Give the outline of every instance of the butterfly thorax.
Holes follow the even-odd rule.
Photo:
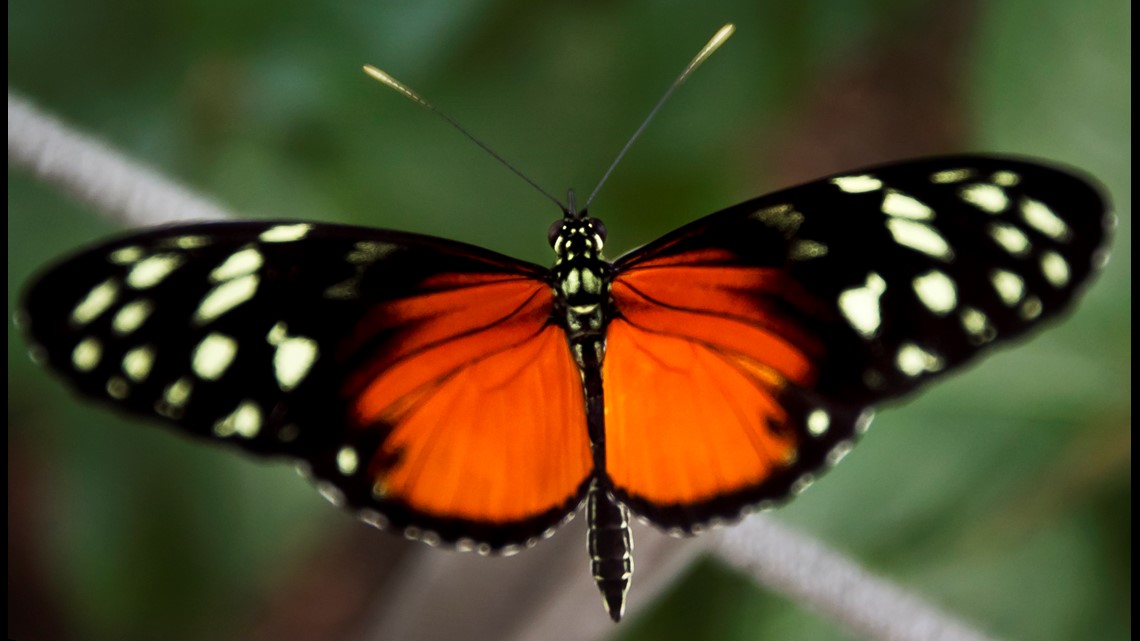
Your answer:
[[[580,368],[599,366],[603,360],[605,347],[605,329],[608,321],[607,306],[611,267],[601,256],[605,238],[605,227],[599,220],[587,217],[559,220],[551,227],[550,240],[557,257],[551,272],[552,285],[557,303],[555,312],[566,331],[576,362]]]

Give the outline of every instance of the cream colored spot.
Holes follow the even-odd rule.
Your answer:
[[[136,263],[131,269],[126,280],[128,285],[137,289],[142,289],[152,287],[158,284],[163,280],[173,271],[183,263],[183,257],[170,253],[151,256]]]
[[[123,336],[131,333],[139,328],[146,320],[153,311],[153,306],[148,300],[136,300],[122,307],[112,320],[112,328],[116,334]]]
[[[233,308],[249,300],[255,295],[259,282],[259,277],[255,274],[252,274],[226,281],[214,287],[203,299],[194,315],[194,320],[199,326],[213,321]]]
[[[979,310],[967,307],[961,313],[960,317],[963,327],[967,333],[980,342],[987,342],[993,340],[996,336],[996,331],[991,325],[987,316]]]
[[[73,350],[72,357],[72,363],[77,370],[84,372],[88,372],[94,369],[98,365],[102,355],[102,343],[97,339],[92,337],[88,337],[79,342]]]
[[[222,376],[228,367],[232,364],[237,348],[236,340],[218,333],[210,333],[196,347],[192,356],[192,369],[198,377],[207,380],[216,380]]]
[[[1032,320],[1038,318],[1041,314],[1043,310],[1043,306],[1041,300],[1035,296],[1028,296],[1019,308],[1018,312],[1022,319],[1027,320]]]
[[[246,399],[231,413],[214,424],[214,432],[217,436],[225,438],[235,434],[248,439],[254,438],[259,432],[263,424],[262,412],[259,406],[253,401]]]
[[[602,282],[593,271],[587,268],[583,268],[581,271],[582,284],[583,288],[587,293],[598,294],[602,292]]]
[[[799,228],[803,224],[804,217],[802,213],[794,211],[790,204],[781,204],[755,212],[752,217],[768,226],[780,231],[784,236],[790,238]]]
[[[309,372],[319,353],[318,342],[306,337],[300,336],[283,339],[277,344],[274,359],[275,374],[280,388],[284,391],[288,391],[296,387]]]
[[[998,171],[991,175],[992,182],[999,186],[1010,187],[1017,185],[1020,181],[1020,176],[1012,171]]]
[[[132,381],[139,382],[145,380],[150,373],[152,369],[155,357],[154,349],[148,346],[134,348],[128,352],[123,356],[122,366],[123,370]]]
[[[1008,197],[1003,189],[996,185],[985,183],[976,183],[962,188],[959,193],[960,197],[965,201],[988,213],[997,214],[1006,209],[1009,203]]]
[[[1025,293],[1025,284],[1023,278],[1009,271],[1001,269],[995,269],[990,272],[990,280],[995,290],[1004,303],[1011,307],[1021,301]]]
[[[1055,287],[1063,287],[1069,283],[1071,277],[1069,263],[1059,254],[1052,251],[1048,251],[1043,253],[1040,259],[1040,264],[1042,272],[1046,279]]]
[[[288,337],[287,332],[287,325],[283,322],[277,322],[271,329],[266,338],[267,342],[272,345],[278,345]]]
[[[303,238],[308,234],[312,227],[310,224],[296,224],[292,225],[279,225],[271,228],[260,234],[259,239],[265,242],[290,242],[299,240]]]
[[[184,377],[170,384],[162,393],[162,397],[166,402],[175,407],[180,407],[186,405],[186,401],[190,399],[190,392],[194,387],[194,383]]]
[[[865,338],[871,338],[876,334],[881,324],[881,316],[879,300],[886,289],[886,283],[878,273],[869,273],[864,286],[849,289],[842,292],[838,301],[841,311],[851,326]]]
[[[175,247],[182,249],[191,249],[206,246],[209,242],[208,237],[199,235],[189,235],[175,238],[172,243]]]
[[[831,182],[844,192],[851,193],[863,193],[881,189],[884,183],[870,175],[857,175],[855,176],[849,176],[833,178]]]
[[[85,325],[96,319],[114,303],[119,293],[119,285],[112,279],[108,279],[93,288],[73,310],[71,317],[73,323],[79,325]]]
[[[819,242],[810,240],[798,240],[793,243],[789,252],[789,257],[793,260],[802,261],[821,257],[826,255],[829,252],[827,246]]]
[[[976,172],[972,169],[963,168],[961,169],[955,169],[939,171],[931,175],[930,180],[935,183],[944,184],[950,184],[960,182],[971,178]]]
[[[1067,241],[1071,233],[1068,225],[1049,208],[1041,202],[1028,198],[1022,198],[1020,205],[1021,212],[1025,221],[1031,226],[1046,235],[1056,240]]]
[[[109,396],[118,400],[123,400],[129,395],[129,385],[126,380],[119,376],[112,376],[106,383],[105,388]]]
[[[815,436],[821,436],[826,433],[830,426],[830,415],[825,410],[819,409],[815,409],[807,416],[807,426],[809,433]]]
[[[925,372],[935,372],[941,370],[945,364],[943,359],[937,355],[932,353],[913,343],[908,342],[903,344],[897,353],[896,364],[900,371],[911,377],[915,377]]]
[[[122,248],[111,253],[109,257],[110,261],[115,264],[124,265],[132,263],[142,258],[143,254],[143,250],[136,246],[130,246]]]
[[[183,377],[166,387],[163,394],[163,401],[164,405],[160,405],[155,408],[162,414],[171,417],[176,417],[180,415],[182,410],[189,398],[192,390],[193,385],[190,379]]]
[[[1004,249],[1012,255],[1020,257],[1025,255],[1031,247],[1029,239],[1021,230],[1011,225],[1000,222],[993,222],[987,226],[987,231],[991,237]]]
[[[934,270],[913,279],[912,285],[920,301],[932,312],[939,315],[945,315],[954,309],[957,304],[957,290],[954,281],[941,271]]]
[[[256,248],[250,247],[238,251],[231,255],[210,273],[210,279],[215,282],[224,281],[254,273],[263,265],[263,256]]]
[[[887,222],[888,228],[891,232],[896,242],[938,259],[946,261],[953,259],[953,252],[947,242],[935,228],[929,225],[922,223],[900,218],[890,218]]]
[[[931,208],[912,197],[892,189],[888,189],[885,194],[882,206],[883,213],[892,216],[916,220],[928,220],[934,218],[934,213]]]
[[[349,476],[355,473],[358,467],[358,456],[354,448],[347,446],[343,446],[338,452],[336,458],[336,464],[339,471],[345,476]]]
[[[562,283],[562,289],[564,294],[571,295],[579,291],[581,284],[579,269],[570,269]]]
[[[370,264],[387,256],[395,250],[396,246],[389,243],[385,243],[372,241],[360,241],[355,244],[353,249],[347,254],[346,259],[348,262],[359,265]]]

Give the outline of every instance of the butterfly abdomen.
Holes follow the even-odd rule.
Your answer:
[[[629,525],[629,509],[614,502],[596,482],[589,490],[587,501],[588,549],[591,560],[592,574],[603,596],[604,604],[613,621],[619,621],[624,612],[625,600],[633,570],[632,547],[632,537]]]

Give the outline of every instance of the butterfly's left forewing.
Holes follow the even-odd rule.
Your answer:
[[[370,522],[404,530],[405,534],[492,550],[533,540],[562,520],[581,501],[592,468],[579,378],[561,330],[550,323],[553,298],[543,269],[470,246],[421,236],[343,226],[300,223],[219,223],[159,229],[94,248],[48,271],[30,288],[25,301],[25,326],[34,353],[82,394],[161,421],[185,433],[227,443],[258,454],[291,456],[307,463],[328,497],[351,504]]]
[[[1103,257],[1101,250],[1111,218],[1095,187],[1067,172],[1011,158],[966,156],[912,162],[849,173],[757,199],[702,219],[618,260],[611,290],[616,311],[610,326],[604,370],[607,426],[606,472],[615,496],[658,525],[686,532],[796,492],[847,451],[869,419],[872,405],[907,393],[972,359],[991,345],[1015,337],[1065,308]]]

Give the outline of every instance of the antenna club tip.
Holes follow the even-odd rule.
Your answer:
[[[391,78],[386,73],[374,66],[369,64],[362,65],[362,70],[368,75],[380,81],[385,82]]]

